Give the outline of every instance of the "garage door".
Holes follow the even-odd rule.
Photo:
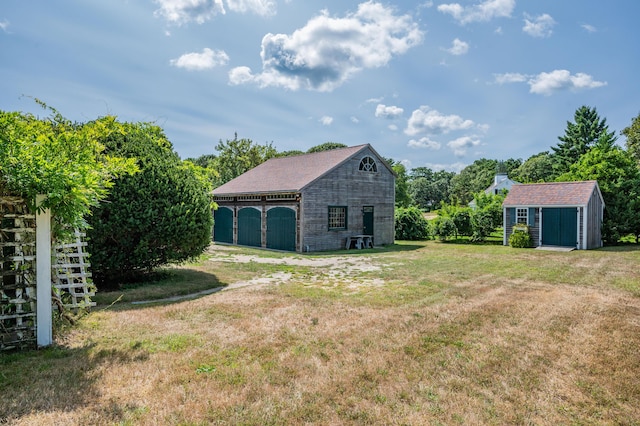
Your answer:
[[[281,207],[276,207],[267,211],[267,247],[273,249],[292,251],[296,251],[296,215],[293,209]]]
[[[237,244],[240,245],[261,247],[261,212],[254,208],[244,208],[238,211],[238,237]]]
[[[233,214],[232,210],[225,207],[221,207],[214,211],[214,241],[232,244],[233,242]]]
[[[573,247],[577,246],[577,219],[576,208],[542,208],[542,245],[549,245]]]

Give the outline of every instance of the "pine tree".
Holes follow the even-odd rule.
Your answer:
[[[597,144],[604,147],[613,145],[617,138],[614,132],[609,132],[605,117],[601,120],[595,107],[591,108],[586,106],[582,106],[575,111],[574,117],[575,123],[567,122],[567,127],[565,131],[565,135],[557,138],[561,141],[556,147],[551,147],[552,152],[554,172],[558,175],[567,172],[572,164],[576,163],[582,155],[588,152],[590,148]]]

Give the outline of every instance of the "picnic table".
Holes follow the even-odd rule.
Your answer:
[[[373,248],[373,236],[371,235],[359,234],[361,235],[356,235],[347,237],[346,242],[346,248],[348,251],[353,245],[355,249],[369,248]]]

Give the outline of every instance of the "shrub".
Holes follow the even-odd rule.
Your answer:
[[[137,279],[162,265],[184,261],[201,254],[210,242],[212,225],[210,185],[199,167],[187,162],[182,162],[159,127],[147,123],[137,124],[125,123],[123,133],[115,133],[102,140],[108,154],[136,159],[140,169],[139,173],[117,179],[107,201],[94,208],[88,220],[91,226],[87,233],[94,281],[101,289],[117,287],[121,283]]]
[[[525,225],[519,224],[518,225],[514,225],[512,233],[509,238],[509,246],[516,248],[525,248],[532,247],[533,243],[531,237],[529,233],[529,227]]]
[[[454,221],[449,217],[438,217],[434,222],[434,233],[438,235],[440,240],[446,240],[449,238],[457,235],[457,230]]]
[[[425,239],[429,237],[429,224],[428,222],[418,207],[400,207],[395,209],[395,238],[399,240],[414,240]]]

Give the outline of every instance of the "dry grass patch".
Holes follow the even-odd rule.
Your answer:
[[[157,306],[130,307],[94,312],[60,340],[57,347],[27,354],[0,354],[0,417],[13,424],[217,424],[221,425],[340,424],[418,425],[433,424],[640,424],[640,303],[636,271],[638,252],[545,253],[489,246],[456,246],[431,242],[409,249],[352,255],[304,257],[293,255],[269,255],[266,266],[254,257],[255,277],[268,281],[242,280],[253,283],[190,301]],[[238,264],[212,257],[208,267],[228,275]],[[256,253],[229,249],[224,257]],[[595,278],[583,269],[591,263]],[[616,265],[616,274],[607,274],[610,265]]]

